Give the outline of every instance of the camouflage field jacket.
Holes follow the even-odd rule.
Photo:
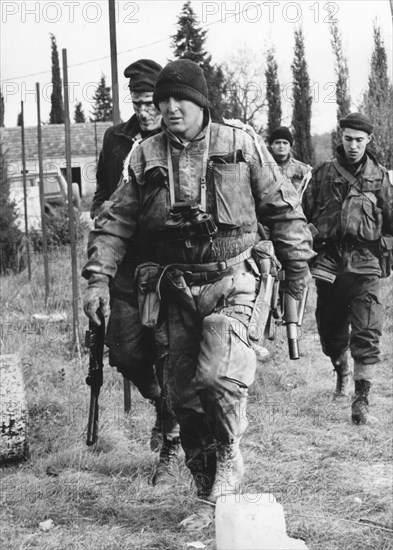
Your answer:
[[[306,174],[308,174],[311,170],[311,166],[297,160],[291,156],[286,162],[277,164],[283,176],[291,181],[297,191],[301,188],[301,185]]]
[[[257,242],[257,222],[267,225],[279,259],[285,267],[293,260],[303,262],[306,270],[308,260],[313,257],[312,240],[297,194],[291,184],[283,178],[266,147],[262,144],[259,155],[253,138],[245,131],[232,127],[209,122],[193,141],[183,144],[163,126],[163,132],[141,142],[131,155],[129,178],[124,180],[111,197],[111,205],[96,221],[96,226],[89,238],[89,259],[82,273],[87,279],[90,273],[103,273],[111,277],[115,274],[117,265],[121,261],[128,241],[137,233],[144,243],[145,260],[156,261],[161,264],[180,263],[199,263],[219,261],[235,256]],[[213,179],[207,186],[207,212],[211,214],[218,227],[218,234],[210,243],[188,247],[183,243],[177,246],[167,242],[164,226],[170,211],[167,146],[169,140],[173,169],[176,201],[200,200],[200,178],[202,174],[202,159],[208,131],[210,136],[209,158],[213,161]]]
[[[342,145],[337,150],[337,160],[325,162],[314,168],[311,180],[303,197],[303,208],[307,218],[318,230],[318,235],[315,241],[316,246],[322,243],[336,243],[342,247],[339,259],[338,272],[371,273],[380,273],[379,262],[376,252],[381,235],[393,235],[393,187],[390,183],[387,170],[379,164],[368,151],[366,161],[359,166],[356,172],[345,161]],[[350,183],[337,168],[337,162],[356,178],[356,183]],[[346,243],[352,243],[353,249],[346,249]]]

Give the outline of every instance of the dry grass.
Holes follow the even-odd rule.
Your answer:
[[[131,414],[123,414],[122,384],[119,375],[108,367],[104,369],[105,382],[100,399],[100,441],[93,450],[84,445],[89,393],[84,381],[89,357],[83,352],[83,370],[70,347],[71,323],[70,267],[67,252],[62,252],[51,265],[51,295],[47,312],[68,312],[68,322],[43,324],[31,320],[32,313],[44,312],[42,262],[36,257],[32,282],[28,283],[26,274],[1,279],[4,320],[2,327],[2,353],[19,353],[22,361],[30,414],[30,458],[23,463],[4,465],[1,474],[1,547],[7,550],[78,550],[144,549],[149,550],[184,550],[187,542],[200,539],[211,550],[215,548],[214,528],[201,535],[188,535],[178,531],[177,523],[193,510],[194,493],[187,468],[180,462],[177,486],[169,489],[153,489],[150,480],[157,457],[148,448],[149,432],[153,419],[153,408],[133,390]],[[350,403],[332,402],[331,396],[334,380],[329,362],[320,351],[313,315],[315,296],[311,296],[306,314],[305,331],[301,342],[302,358],[296,362],[288,361],[284,333],[280,331],[270,359],[259,366],[256,381],[250,393],[249,428],[243,443],[246,466],[245,492],[272,492],[284,506],[289,536],[305,539],[310,550],[393,550],[392,533],[358,522],[362,517],[392,529],[392,469],[391,465],[392,387],[392,281],[384,281],[385,327],[382,346],[383,356],[371,394],[372,413],[381,420],[377,427],[354,427],[349,420]],[[50,518],[55,525],[48,533],[39,529],[39,523]]]

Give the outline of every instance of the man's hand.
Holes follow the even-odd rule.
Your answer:
[[[98,274],[92,274],[90,278],[88,287],[84,297],[84,303],[83,305],[86,316],[94,323],[98,326],[100,326],[101,322],[97,314],[100,309],[104,318],[108,317],[110,312],[109,301],[109,279],[106,275]]]
[[[285,292],[287,293],[297,300],[300,300],[302,296],[303,290],[310,285],[312,279],[307,262],[301,261],[290,261],[285,267],[285,274],[286,278],[283,287]]]
[[[300,279],[294,280],[286,280],[284,286],[284,291],[290,295],[296,300],[301,300],[304,289],[310,285],[312,278],[310,274]]]

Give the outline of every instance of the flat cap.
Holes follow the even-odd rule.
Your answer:
[[[358,112],[348,114],[345,118],[340,119],[339,125],[341,129],[348,128],[365,132],[370,135],[373,131],[373,126],[370,120],[366,116]]]
[[[129,65],[124,71],[124,76],[130,79],[129,88],[131,92],[153,92],[156,84],[157,77],[163,67],[151,59],[141,59]]]

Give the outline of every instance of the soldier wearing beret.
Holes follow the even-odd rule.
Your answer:
[[[107,329],[106,343],[109,348],[109,364],[113,366],[135,385],[143,397],[151,401],[155,405],[156,419],[152,431],[150,446],[154,451],[160,450],[160,460],[153,477],[153,484],[162,484],[172,480],[172,466],[180,446],[178,425],[174,414],[161,394],[162,376],[160,365],[155,356],[154,333],[141,325],[137,299],[133,286],[135,269],[139,262],[140,253],[137,236],[129,244],[127,252],[111,285],[110,316]],[[153,102],[153,91],[161,66],[153,60],[141,59],[127,66],[123,75],[128,78],[134,113],[128,121],[111,127],[105,132],[96,175],[97,187],[91,209],[91,218],[95,217],[111,204],[109,200],[122,177],[123,167],[130,152],[143,138],[161,131],[161,116]],[[98,284],[99,276],[90,280],[93,289]],[[92,317],[99,324],[96,314]]]
[[[273,131],[269,137],[269,149],[281,172],[286,178],[290,180],[298,192],[302,194],[303,188],[307,185],[311,172],[311,166],[308,165],[294,158],[292,152],[293,140],[293,136],[288,127],[280,126]]]
[[[380,360],[379,344],[382,328],[381,277],[389,275],[391,258],[390,253],[393,231],[393,188],[389,181],[387,171],[366,148],[372,138],[373,124],[363,113],[351,113],[339,121],[342,132],[342,144],[337,148],[335,158],[316,167],[303,197],[303,206],[306,216],[319,232],[313,244],[318,254],[312,269],[317,285],[317,301],[316,318],[323,351],[330,359],[336,373],[335,398],[349,396],[352,372],[348,356],[348,348],[354,361],[353,372],[355,392],[352,402],[352,421],[356,424],[372,423],[375,419],[369,413],[369,393],[376,365]]]

